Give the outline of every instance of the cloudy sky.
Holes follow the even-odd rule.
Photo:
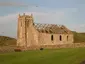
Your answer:
[[[34,17],[34,21],[37,23],[47,23],[52,24],[50,23],[55,24],[62,24],[69,28],[70,30],[80,32],[85,32],[85,0],[0,0],[0,35],[3,35],[12,37],[16,37],[17,33],[16,34],[17,30],[16,32],[17,28],[17,19],[19,12],[22,16],[23,13],[30,14],[32,13]]]

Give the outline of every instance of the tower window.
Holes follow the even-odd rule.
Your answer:
[[[34,22],[33,25],[35,25]]]
[[[53,35],[51,35],[51,39],[53,42]]]
[[[62,38],[61,34],[59,38],[60,40],[61,42],[62,40]]]
[[[21,23],[21,28],[22,26],[22,21]]]
[[[68,35],[67,37],[67,42],[68,40]]]

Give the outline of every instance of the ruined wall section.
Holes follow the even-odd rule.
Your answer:
[[[39,44],[42,45],[51,45],[64,44],[72,44],[73,42],[73,34],[53,34],[43,33],[39,33]],[[51,36],[53,35],[53,40],[51,40]],[[61,35],[61,39],[60,41],[60,37]]]
[[[18,21],[18,25],[17,32],[18,30],[17,35],[17,46],[24,46],[25,47],[34,46],[38,45],[36,46],[45,45],[51,45],[64,44],[69,44],[73,43],[73,34],[68,33],[70,34],[56,34],[52,33],[54,34],[50,33],[46,33],[38,32],[39,31],[35,28],[32,14],[31,15],[27,15],[23,14],[22,16],[19,15]],[[60,41],[60,37],[61,35],[61,39]],[[53,35],[53,39],[52,37]]]
[[[26,35],[25,26],[25,15],[21,16],[19,14],[18,23],[18,32],[17,37],[18,35],[17,42],[17,46],[26,46],[26,40],[25,33]]]
[[[27,36],[27,47],[31,46],[35,46],[38,45],[38,32],[33,25],[33,17],[31,15],[30,17],[26,17],[26,24]]]
[[[17,46],[22,46],[26,47],[38,45],[38,31],[34,28],[33,24],[34,22],[33,21],[33,17],[31,13],[31,15],[27,15],[23,14],[21,17],[19,14],[18,23],[18,28],[17,32],[18,30],[17,34],[17,38],[18,36],[17,41]]]

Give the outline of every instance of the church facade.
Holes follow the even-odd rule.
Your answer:
[[[17,46],[24,46],[25,47],[34,46],[49,45],[65,44],[69,44],[73,43],[73,35],[71,31],[63,25],[51,24],[46,24],[34,23],[33,17],[32,13],[31,15],[25,15],[25,12],[23,15],[19,15],[18,19],[18,23],[17,36]]]

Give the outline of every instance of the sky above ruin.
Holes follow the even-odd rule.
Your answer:
[[[34,22],[38,23],[42,23],[57,24],[62,24],[69,28],[70,30],[80,32],[85,32],[85,0],[0,0],[0,35],[4,35],[14,37],[16,37],[17,33],[17,19],[19,12],[22,16],[23,13],[30,14],[32,13],[34,17]]]

